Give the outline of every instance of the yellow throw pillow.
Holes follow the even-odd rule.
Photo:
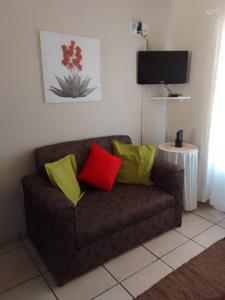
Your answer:
[[[54,186],[58,188],[71,200],[74,205],[77,205],[78,202],[82,197],[84,193],[81,193],[80,187],[78,182],[76,178],[76,174],[77,168],[74,154],[70,154],[54,162],[50,163],[46,163],[45,166],[46,171],[50,180],[53,185]]]
[[[121,158],[123,162],[117,177],[117,182],[131,184],[137,184],[150,185],[150,176],[155,156],[156,151],[156,147],[152,145],[142,145],[138,146],[129,144],[125,144],[117,141],[113,141],[113,154]]]

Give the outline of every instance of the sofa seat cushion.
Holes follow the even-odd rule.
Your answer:
[[[133,225],[150,217],[161,213],[165,210],[175,205],[175,198],[155,185],[146,186],[119,184],[115,184],[111,192],[110,193],[97,190],[93,190],[90,192],[86,192],[83,198],[78,204],[76,208],[75,224],[76,236],[76,248],[81,249],[93,243],[129,226]]]

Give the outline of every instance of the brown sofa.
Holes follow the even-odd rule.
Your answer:
[[[75,154],[79,170],[87,157],[91,145],[94,141],[108,151],[112,153],[112,140],[116,139],[125,143],[131,143],[131,139],[127,136],[111,136],[68,142],[46,146],[35,150],[35,155],[37,171],[37,175],[26,176],[22,180],[23,187],[28,235],[31,240],[38,250],[59,286],[67,281],[97,266],[123,252],[150,239],[162,232],[181,225],[182,196],[183,186],[183,170],[174,165],[154,161],[151,177],[153,184],[148,186],[119,184],[115,184],[111,192],[104,192],[87,185],[83,187],[87,190],[85,195],[76,207],[58,190],[51,186],[47,178],[44,166],[45,162],[51,162],[71,153]]]

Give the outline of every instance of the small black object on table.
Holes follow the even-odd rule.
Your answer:
[[[175,147],[180,148],[182,148],[183,144],[183,130],[179,130],[179,132],[178,130],[176,134]]]

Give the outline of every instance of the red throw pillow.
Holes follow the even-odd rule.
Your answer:
[[[101,189],[107,191],[111,191],[122,163],[122,160],[106,151],[98,145],[93,143],[88,157],[78,177],[81,180],[88,182]]]

